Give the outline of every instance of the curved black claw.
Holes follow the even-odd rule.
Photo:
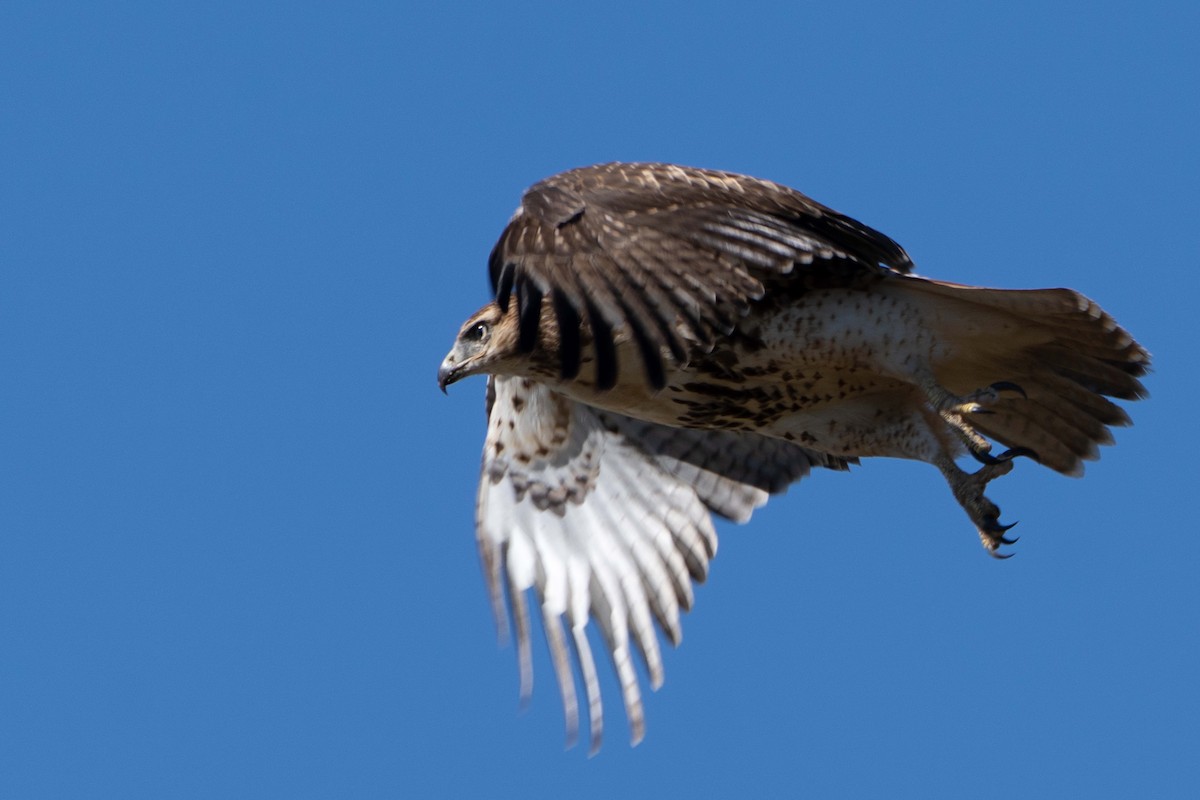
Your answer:
[[[1008,449],[996,456],[991,455],[989,451],[970,449],[969,452],[976,460],[985,465],[994,465],[1012,460],[1022,456],[1030,458],[1040,463],[1040,457],[1037,452],[1029,448],[1023,447],[1014,447]]]
[[[968,451],[976,460],[985,465],[995,465],[1000,463],[1005,459],[992,456],[988,451],[971,449]]]
[[[1006,391],[1011,391],[1019,394],[1024,398],[1028,399],[1028,395],[1020,385],[1007,381],[998,381],[987,387],[997,392]]]
[[[1015,553],[999,553],[998,548],[1002,546],[1010,546],[1017,543],[1019,537],[1008,538],[998,534],[994,535],[989,531],[985,533],[989,542],[985,543],[987,551],[993,558],[1004,559],[1011,557]],[[1012,524],[1007,526],[998,526],[1002,531],[1012,527]]]
[[[1038,453],[1030,448],[1022,447],[1014,447],[1008,449],[996,456],[992,456],[988,451],[982,451],[970,450],[971,455],[982,464],[989,465],[993,465],[1013,460],[1018,457],[1028,457],[1035,461],[1040,463],[1040,457]]]
[[[1040,455],[1035,451],[1026,447],[1014,447],[1007,450],[995,457],[999,461],[1008,461],[1022,456],[1030,458],[1036,462],[1040,462]]]
[[[1019,521],[1005,525],[999,523],[998,519],[991,519],[987,521],[985,528],[989,533],[996,534],[1001,534],[1011,529],[1017,525]]]
[[[987,519],[983,527],[983,531],[991,541],[995,542],[999,545],[1013,545],[1019,541],[1019,537],[1010,538],[1003,536],[1004,533],[1016,526],[1018,522],[1005,525],[999,523],[998,519]]]

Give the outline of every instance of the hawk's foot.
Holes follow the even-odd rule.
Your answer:
[[[930,379],[922,386],[932,406],[960,439],[969,453],[977,460],[986,465],[994,465],[1008,461],[1018,456],[1038,458],[1037,453],[1028,448],[1020,447],[1011,448],[997,456],[991,456],[992,444],[965,419],[967,414],[987,414],[994,413],[987,407],[998,401],[1005,391],[1028,397],[1022,387],[1012,382],[1000,381],[961,397],[953,394]]]
[[[1016,544],[1017,539],[1006,537],[1005,533],[1017,523],[1005,525],[999,522],[1000,508],[983,494],[989,482],[1011,471],[1014,466],[1010,458],[985,465],[974,473],[967,473],[949,461],[939,465],[949,484],[956,499],[975,525],[982,544],[992,557],[1006,558],[1012,555],[998,553],[999,546]]]

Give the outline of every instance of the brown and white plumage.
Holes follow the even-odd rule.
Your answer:
[[[491,254],[490,272],[497,299],[468,319],[438,374],[442,387],[470,374],[489,373],[489,426],[476,516],[479,544],[501,628],[508,597],[516,627],[523,696],[531,686],[526,590],[536,589],[572,736],[578,724],[573,658],[589,708],[593,749],[600,742],[601,702],[585,624],[594,619],[614,660],[635,742],[643,735],[642,711],[630,644],[643,654],[652,687],[662,682],[662,668],[652,619],[673,643],[680,639],[679,611],[691,606],[691,580],[702,580],[717,545],[710,513],[745,522],[754,508],[816,466],[841,469],[862,456],[886,456],[924,460],[940,470],[990,553],[1011,542],[984,488],[1024,454],[1063,474],[1076,475],[1129,417],[1107,397],[1137,399],[1146,393],[1137,378],[1148,370],[1150,356],[1096,304],[1070,289],[1004,290],[963,286],[916,277],[906,252],[885,236],[778,184],[737,175],[661,164],[609,164],[566,172],[532,186]],[[972,474],[954,462],[967,453],[984,464]],[[1010,449],[993,456],[989,437]]]
[[[627,328],[643,359],[650,384],[663,387],[661,348],[667,348],[678,362],[686,359],[690,340],[707,347],[732,330],[736,321],[773,286],[834,280],[839,285],[865,281],[887,270],[906,272],[913,266],[906,253],[890,238],[779,184],[738,175],[669,165],[613,163],[564,172],[532,186],[493,250],[488,264],[493,291],[502,311],[515,295],[521,322],[520,349],[532,351],[543,298],[548,296],[564,335],[560,350],[564,377],[576,375],[581,351],[574,332],[583,321],[596,338],[596,384],[604,389],[613,386],[612,329]]]
[[[662,683],[662,665],[652,617],[674,645],[681,641],[680,611],[693,605],[692,580],[703,581],[718,544],[710,512],[742,523],[774,492],[780,492],[814,466],[844,468],[845,461],[751,433],[678,429],[646,422],[572,401],[529,378],[498,376],[489,379],[488,428],[477,507],[477,537],[499,627],[506,631],[505,592],[512,603],[523,698],[530,694],[532,675],[525,590],[536,588],[572,738],[578,723],[574,681],[562,625],[565,620],[583,681],[590,715],[592,750],[599,746],[602,716],[596,669],[583,626],[594,618],[611,652],[634,741],[642,738],[642,708],[632,660],[631,642],[641,651],[654,689]]]

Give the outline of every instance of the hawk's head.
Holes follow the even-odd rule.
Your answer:
[[[493,301],[470,316],[462,326],[451,350],[442,363],[438,371],[438,385],[445,392],[448,385],[468,376],[482,373],[505,374],[513,371],[517,360],[526,356],[518,351],[518,324],[515,303],[505,313]]]

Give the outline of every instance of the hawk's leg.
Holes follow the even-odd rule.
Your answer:
[[[953,394],[938,384],[930,376],[921,381],[921,387],[931,405],[956,434],[971,455],[985,465],[994,465],[1009,461],[1018,456],[1036,457],[1036,452],[1024,447],[1011,448],[997,456],[990,455],[992,445],[966,419],[966,414],[985,414],[994,413],[987,407],[999,400],[1002,392],[1008,391],[1027,397],[1025,391],[1017,384],[1005,381],[997,382],[962,397]]]
[[[956,499],[974,524],[984,546],[994,557],[1002,557],[997,550],[1016,541],[1003,536],[1010,526],[1000,524],[1000,509],[983,494],[989,482],[1012,471],[1012,459],[996,459],[996,463],[986,464],[972,474],[956,466],[955,459],[963,453],[958,430],[934,409],[921,389],[911,384],[897,384],[888,391],[862,396],[804,413],[782,417],[772,434],[786,440],[802,442],[823,452],[850,458],[880,456],[918,460],[936,466],[946,479]]]
[[[1016,524],[1002,525],[999,521],[1000,509],[983,494],[989,482],[1011,471],[1013,465],[1011,459],[984,465],[973,474],[960,469],[948,456],[942,456],[934,462],[945,477],[956,499],[975,525],[983,545],[994,558],[1006,558],[1010,555],[997,553],[999,546],[1015,544],[1016,540],[1005,537],[1004,533]]]

